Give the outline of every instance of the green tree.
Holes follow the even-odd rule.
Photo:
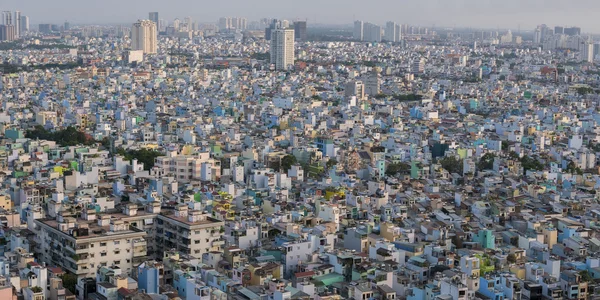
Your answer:
[[[570,161],[567,166],[567,167],[566,171],[570,173],[571,174],[575,174],[582,175],[583,173],[583,171],[574,163],[576,162]]]
[[[486,170],[491,169],[493,168],[493,164],[496,156],[492,153],[485,153],[480,159],[477,165],[478,170]]]
[[[583,270],[579,272],[580,277],[583,282],[589,282],[593,279],[589,273],[588,270]]]
[[[326,164],[326,168],[329,169],[330,169],[334,166],[337,165],[338,161],[334,158],[330,158],[327,162]]]
[[[76,294],[77,276],[73,274],[69,273],[65,273],[61,278],[63,281],[63,286],[64,288],[69,290],[70,291],[74,294]]]
[[[295,156],[291,155],[285,155],[281,160],[281,167],[284,172],[287,172],[291,167],[293,165],[297,163],[297,160]]]
[[[594,90],[592,88],[588,87],[580,87],[576,90],[579,95],[585,95],[594,93]]]
[[[67,127],[63,129],[55,131],[49,131],[39,124],[34,127],[26,131],[25,135],[27,138],[54,141],[61,146],[91,145],[95,144],[96,142],[92,137],[72,126]]]
[[[515,264],[517,260],[516,257],[516,255],[512,253],[509,253],[507,257],[507,261],[511,264]]]
[[[534,158],[533,158],[526,155],[521,158],[521,164],[525,172],[528,170],[540,171],[544,169],[544,165],[541,162]]]
[[[371,152],[376,153],[386,152],[385,151],[385,147],[381,146],[374,146],[370,148]]]
[[[149,170],[153,167],[155,163],[155,159],[160,156],[164,156],[164,154],[158,151],[144,148],[137,150],[126,150],[122,148],[117,149],[117,154],[118,154],[124,157],[124,159],[130,161],[137,158],[137,161],[144,164],[144,169]]]
[[[390,176],[394,176],[399,173],[404,173],[409,171],[410,169],[410,165],[401,162],[399,163],[393,163],[388,165],[386,171],[386,175]]]
[[[446,169],[448,172],[453,173],[462,174],[463,170],[463,164],[461,160],[455,157],[451,156],[447,156],[442,158],[438,161],[444,169]]]

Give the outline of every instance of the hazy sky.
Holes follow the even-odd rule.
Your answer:
[[[297,18],[306,19],[311,23],[349,24],[356,18],[376,23],[383,23],[389,19],[397,22],[430,26],[436,23],[436,26],[469,26],[513,28],[532,29],[536,24],[561,25],[576,25],[582,27],[583,32],[600,32],[600,1],[596,0],[292,0],[218,0],[214,1],[192,0],[1,0],[0,10],[20,10],[23,15],[29,16],[32,24],[48,22],[61,23],[68,19],[71,23],[131,23],[140,18],[147,18],[150,11],[159,11],[161,19],[170,20],[190,16],[199,22],[215,22],[221,16],[241,16],[252,20],[264,17],[273,17],[292,20]]]

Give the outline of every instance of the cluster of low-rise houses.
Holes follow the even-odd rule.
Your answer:
[[[295,69],[276,72],[265,58],[269,43],[257,38],[224,36],[194,39],[161,37],[157,55],[129,55],[127,38],[62,36],[59,40],[25,39],[20,50],[0,51],[0,59],[18,70],[0,75],[0,299],[191,299],[379,299],[438,300],[495,299],[595,299],[600,297],[600,237],[598,233],[600,172],[597,158],[600,140],[598,87],[600,70],[577,51],[543,49],[529,42],[494,44],[453,37],[429,39],[414,38],[397,43],[297,42]],[[40,68],[48,64],[77,66]],[[70,48],[59,50],[52,47],[59,44]]]

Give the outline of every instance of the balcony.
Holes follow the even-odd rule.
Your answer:
[[[76,254],[85,254],[89,252],[89,246],[87,245],[79,245],[75,251]]]
[[[211,246],[214,247],[220,247],[224,245],[225,243],[225,241],[223,240],[214,240],[213,242],[212,240]]]
[[[82,268],[78,268],[75,273],[77,275],[82,275],[86,274],[90,272],[90,269],[81,267]]]

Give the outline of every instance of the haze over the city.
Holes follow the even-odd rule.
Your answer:
[[[147,18],[148,11],[159,11],[163,19],[190,16],[201,22],[213,22],[221,15],[238,15],[253,19],[267,17],[308,19],[311,23],[332,24],[350,24],[355,18],[379,23],[389,20],[426,26],[493,27],[530,29],[541,23],[572,25],[580,26],[587,32],[596,32],[600,24],[594,14],[600,11],[600,2],[593,0],[566,1],[558,0],[427,0],[406,0],[400,1],[374,0],[367,2],[360,0],[326,0],[284,1],[264,0],[250,1],[246,0],[214,1],[210,2],[186,0],[165,1],[151,0],[131,0],[123,1],[115,0],[93,1],[69,0],[46,1],[38,0],[4,0],[1,8],[5,10],[19,10],[27,13],[32,22],[61,22],[67,20],[73,23],[127,23],[140,18]],[[376,9],[364,9],[365,5]]]

